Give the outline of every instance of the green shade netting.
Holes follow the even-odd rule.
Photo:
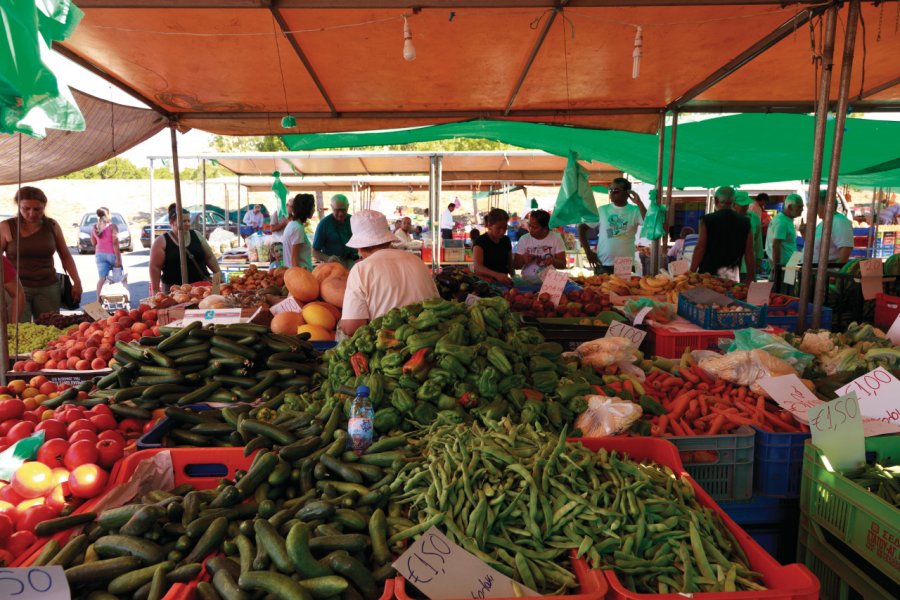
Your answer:
[[[674,187],[715,187],[726,184],[747,184],[808,179],[811,171],[814,118],[808,115],[786,114],[740,114],[678,125]],[[655,182],[658,140],[656,135],[629,132],[503,121],[476,120],[428,127],[361,133],[345,133],[290,135],[283,136],[285,144],[292,150],[391,145],[456,138],[482,138],[566,156],[573,150],[582,159],[608,163],[644,182]],[[840,172],[849,174],[900,159],[900,122],[855,118],[847,118],[845,128]],[[827,122],[824,173],[828,173],[833,135],[833,119]],[[664,164],[668,164],[668,142],[672,127],[667,127]],[[854,176],[877,175],[883,178],[885,170]],[[864,180],[859,185],[872,185]]]
[[[85,121],[67,85],[59,81],[49,66],[50,45],[54,42],[68,38],[84,14],[69,0],[3,0],[0,4],[0,27],[5,35],[5,44],[0,44],[0,132],[11,134],[19,132],[42,138],[48,128],[79,131],[85,130]]]

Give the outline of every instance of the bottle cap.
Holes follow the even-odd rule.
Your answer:
[[[370,390],[368,386],[360,385],[362,386],[358,386],[356,391],[358,396],[364,396],[368,397],[370,393]]]

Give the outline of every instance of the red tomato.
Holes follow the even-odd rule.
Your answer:
[[[71,497],[71,493],[68,482],[66,481],[55,486],[45,500],[46,504],[57,511],[61,511],[70,503]]]
[[[108,480],[108,473],[95,464],[84,464],[71,471],[69,479],[69,486],[74,497],[81,498],[92,498],[100,494],[103,490]]]
[[[45,431],[45,440],[67,437],[67,427],[65,423],[55,418],[51,418],[41,422],[35,427],[35,431]]]
[[[41,421],[40,416],[36,412],[32,411],[28,411],[23,414],[21,418],[23,421],[27,421],[32,423],[36,425]]]
[[[110,414],[94,414],[88,420],[95,426],[97,431],[113,430],[116,428],[117,424],[115,417]]]
[[[35,423],[28,421],[21,421],[12,427],[7,434],[7,439],[12,442],[20,440],[30,436],[34,431]]]
[[[37,538],[33,532],[19,528],[19,530],[12,534],[7,546],[7,550],[15,556],[22,554],[35,542]]]
[[[99,415],[104,414],[109,415],[113,415],[112,410],[107,405],[103,404],[98,404],[88,411],[89,412],[95,415]]]
[[[16,506],[17,515],[21,515],[26,510],[32,507],[36,506],[45,505],[45,497],[41,496],[42,497],[33,498],[24,500]]]
[[[118,423],[118,430],[122,432],[129,432],[140,433],[143,431],[144,423],[140,420],[132,418],[127,418]]]
[[[7,514],[0,514],[0,547],[5,546],[15,529],[14,522]]]
[[[90,442],[95,445],[98,440],[98,437],[96,433],[88,429],[79,429],[71,434],[68,438],[69,443],[73,443],[79,441],[85,440]]]
[[[61,467],[65,466],[63,461],[65,453],[69,446],[69,442],[64,439],[55,438],[47,441],[39,448],[37,455],[37,461],[46,465],[51,468]]]
[[[115,440],[101,440],[96,445],[98,455],[97,464],[105,469],[110,470],[118,460],[124,456],[124,444]]]
[[[83,410],[79,407],[68,407],[64,410],[58,414],[57,418],[66,424],[70,424],[75,421],[83,418]]]
[[[11,485],[15,492],[24,498],[36,498],[44,496],[52,489],[54,485],[51,468],[42,462],[33,461],[24,463],[17,469],[12,478]]]
[[[67,433],[70,437],[74,432],[81,430],[86,429],[96,433],[96,427],[91,421],[83,417],[78,419],[68,424]]]
[[[119,432],[115,430],[107,430],[99,433],[98,436],[98,440],[102,441],[105,440],[113,440],[121,443],[124,448],[125,443],[125,439],[123,435]]]
[[[0,422],[0,436],[6,436],[11,428],[20,421],[16,419],[8,419]]]
[[[18,514],[14,504],[7,501],[0,500],[0,515],[8,516],[14,523]]]
[[[0,549],[0,566],[10,566],[14,559],[14,555],[9,551],[4,549]]]
[[[0,420],[12,419],[16,419],[22,416],[26,410],[24,402],[18,399],[5,399],[0,401]]]
[[[82,440],[71,443],[64,456],[64,463],[65,467],[72,471],[77,467],[87,464],[96,462],[98,454],[94,443],[86,440]]]
[[[43,521],[55,518],[59,512],[46,505],[40,505],[38,506],[33,506],[25,510],[20,516],[17,523],[17,527],[19,531],[33,531],[37,524]]]
[[[62,467],[52,468],[52,474],[54,483],[58,484],[63,483],[67,483],[70,471]]]
[[[0,489],[0,501],[6,502],[10,504],[14,507],[25,499],[15,491],[11,485],[8,485]]]

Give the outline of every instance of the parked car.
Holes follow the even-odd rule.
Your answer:
[[[206,237],[209,238],[209,235],[217,228],[226,227],[226,222],[223,216],[211,212],[207,212],[202,215],[206,223]],[[157,236],[161,235],[171,230],[167,215],[164,215],[157,220],[154,228]],[[142,227],[140,240],[143,248],[150,248],[151,244],[150,225]],[[191,228],[197,231],[202,231],[201,213],[194,211],[191,215]]]
[[[91,237],[91,231],[98,219],[96,212],[88,212],[83,215],[80,224],[72,224],[79,228],[77,248],[79,254],[94,253],[95,249]],[[118,240],[120,251],[130,252],[133,248],[129,225],[120,213],[112,213],[112,223],[116,225],[118,229]]]

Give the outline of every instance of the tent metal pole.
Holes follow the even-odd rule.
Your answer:
[[[156,235],[155,226],[154,201],[153,197],[154,175],[154,159],[150,157],[149,182],[149,186],[150,222],[150,241],[151,247],[155,239]]]
[[[663,251],[667,254],[669,242],[669,232],[674,220],[674,211],[673,184],[675,163],[676,141],[678,118],[678,111],[674,111],[672,117],[672,125],[669,152],[669,160],[666,193],[666,201],[667,213],[665,230],[666,230],[665,242],[663,246]]]
[[[871,216],[871,222],[868,227],[867,246],[867,258],[871,258],[875,257],[875,240],[874,231],[878,221],[877,216],[878,195],[877,194],[878,190],[877,187],[873,187],[871,210],[870,214]]]
[[[821,71],[815,117],[812,168],[809,184],[804,237],[804,254],[802,262],[797,329],[798,333],[802,333],[806,328],[806,322],[812,283],[813,252],[816,226],[818,198],[823,161],[826,123],[830,98],[830,93],[837,14],[837,6],[831,6],[826,10],[824,31]]]
[[[860,0],[851,0],[849,4],[845,35],[837,104],[834,126],[834,136],[827,185],[825,211],[813,303],[812,328],[818,329],[821,322],[821,309],[824,304],[827,285],[828,258],[830,247],[833,219],[836,208],[835,200],[836,196],[844,130],[849,98],[849,91],[857,28],[860,14]]]
[[[877,246],[880,222],[879,223],[878,214],[880,213],[881,207],[885,200],[884,187],[879,187],[877,194],[877,199],[874,203],[875,209],[872,216],[873,222],[873,243],[872,241],[873,248],[873,258],[876,254],[874,250]]]
[[[440,214],[436,211],[440,210],[441,202],[442,174],[442,165],[443,155],[435,155],[435,175],[434,179],[435,183],[434,189],[436,210],[434,214]],[[440,264],[440,255],[437,255],[438,264]],[[441,249],[443,249],[443,240],[441,237]],[[437,224],[440,224],[439,219]],[[438,225],[438,231],[440,228]]]
[[[665,125],[666,111],[661,111],[659,116],[658,135],[657,178],[656,176],[655,193],[656,198],[652,201],[661,205],[660,199],[663,182],[665,137]],[[652,242],[650,269],[652,275],[657,275],[659,268],[660,240],[658,239]]]
[[[239,173],[237,176],[237,202],[236,225],[236,230],[239,243],[240,243],[240,229],[242,221],[241,218],[241,176]]]
[[[202,166],[202,216],[201,216],[202,232],[205,239],[207,232],[206,229],[207,194],[207,176],[206,167],[207,161],[203,158],[201,162]]]
[[[7,371],[10,367],[9,360],[8,319],[6,293],[0,293],[0,385],[6,386],[7,382]],[[2,260],[0,260],[0,281],[5,281],[4,266]]]
[[[436,156],[432,155],[429,161],[429,217],[428,224],[431,237],[432,255],[432,270],[436,273],[438,265],[438,251],[439,253],[438,243],[440,232],[435,230],[435,214],[436,210],[435,193]]]
[[[182,284],[190,283],[188,280],[186,256],[186,251],[185,230],[183,226],[184,218],[182,212],[182,202],[179,167],[176,128],[175,123],[173,120],[170,124],[171,145],[172,151],[176,206],[176,226],[178,230],[179,256],[181,279]]]

